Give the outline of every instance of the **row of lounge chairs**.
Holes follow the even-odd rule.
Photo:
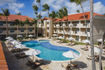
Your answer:
[[[17,59],[22,59],[26,58],[26,59],[28,58],[31,60],[27,60],[27,61],[26,65],[30,66],[35,69],[36,68],[43,64],[40,60],[33,61],[33,60],[28,57],[30,56],[28,55],[24,52],[29,50],[31,49],[27,48],[23,45],[21,45],[21,43],[17,41],[12,39],[13,40],[8,42],[10,43],[14,41],[15,41],[15,42],[11,44],[15,47],[12,47],[11,51]],[[23,47],[19,47],[18,49],[18,46],[16,47],[14,46],[19,45]]]

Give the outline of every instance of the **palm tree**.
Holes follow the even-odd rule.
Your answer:
[[[43,7],[43,11],[48,11],[48,18],[49,16],[49,12],[50,8],[48,4],[44,4]]]
[[[15,14],[17,15],[21,15],[20,11],[19,13]]]
[[[18,32],[19,28],[18,24],[19,26],[19,20],[17,19],[15,20],[15,24],[17,27],[17,36],[19,33]]]
[[[91,43],[90,41],[91,46],[91,50],[92,62],[92,70],[96,70],[96,67],[94,59],[94,47],[93,34],[93,0],[90,0],[90,39]]]
[[[39,3],[40,13],[41,16],[41,0],[36,0],[37,3]]]
[[[70,0],[70,2],[73,2],[77,4],[78,6],[79,4],[81,8],[83,13],[83,18],[85,19],[86,31],[86,33],[88,29],[87,28],[86,17],[84,13],[85,13],[82,5],[83,1],[84,2],[88,0]],[[88,38],[88,32],[87,34],[87,40]],[[79,12],[78,10],[77,12]]]
[[[37,19],[38,13],[38,9],[39,9],[36,4],[35,6],[34,4],[33,9],[35,13]],[[36,33],[37,33],[36,37],[38,37],[38,23],[37,22],[36,27],[37,25],[36,30],[37,28]]]
[[[34,24],[34,38],[36,35],[36,28],[37,20],[35,19],[31,21],[31,24]]]
[[[57,16],[55,11],[53,11],[49,14],[50,15],[48,16],[52,18],[52,22],[51,27],[52,28],[54,20]],[[50,39],[52,35],[52,30],[51,32]]]
[[[1,11],[2,9],[3,14],[6,18],[6,30],[7,32],[6,37],[7,37],[9,33],[8,32],[8,17],[10,14],[9,9],[3,9],[2,7]]]
[[[92,70],[96,70],[94,58],[94,49],[93,36],[93,0],[90,0],[90,10],[91,8],[90,13],[90,27],[91,25],[90,32],[90,36],[91,38],[90,37],[91,43],[91,49],[92,61]],[[70,2],[75,2],[76,4],[81,6],[82,12],[84,13],[84,10],[82,4],[84,2],[88,0],[70,0]],[[86,19],[85,15],[83,14],[84,20],[85,18],[85,22],[86,24]],[[87,33],[87,38],[88,38],[88,34]],[[86,31],[87,32],[87,28]]]
[[[62,19],[65,15],[64,10],[63,8],[59,10],[58,13],[58,18]],[[64,39],[65,41],[66,36],[65,38],[65,34],[64,27],[62,26],[62,22],[58,22],[60,23],[60,27],[61,25],[63,29],[63,33]]]
[[[28,37],[28,33],[29,35],[28,31],[29,32],[28,30],[28,26],[30,23],[29,19],[27,17],[26,20],[24,22],[26,25],[25,24],[26,28],[26,37]]]
[[[43,7],[43,11],[47,11],[48,13],[48,18],[49,16],[49,12],[50,8],[48,4],[44,4]],[[45,29],[46,35],[47,37],[47,29]]]
[[[80,13],[80,10],[77,10],[77,13]]]
[[[66,20],[68,28],[69,28],[68,19],[68,11],[66,7],[63,8],[64,12],[64,17],[66,17]],[[71,33],[70,32],[70,34],[71,34]]]

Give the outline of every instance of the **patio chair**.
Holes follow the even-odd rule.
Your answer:
[[[90,56],[87,57],[88,60],[92,60],[92,57]]]
[[[71,63],[67,65],[66,70],[80,70],[76,67],[78,67],[78,64],[73,64]]]
[[[77,44],[73,42],[74,43],[70,43],[67,45],[73,46]]]
[[[28,60],[26,64],[26,65],[30,66],[35,64],[35,62],[31,60]]]
[[[88,47],[83,47],[85,48],[81,48],[82,50],[87,51],[89,50]]]
[[[17,57],[15,58],[19,59],[28,57],[29,56],[24,54],[26,53],[19,53],[14,55]]]
[[[29,48],[14,48],[16,49],[12,49],[11,52],[14,53],[25,51],[29,50]]]

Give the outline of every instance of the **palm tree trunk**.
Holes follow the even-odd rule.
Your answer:
[[[65,31],[64,30],[65,30],[64,26],[62,26],[63,30],[63,31],[64,41],[66,39],[65,35]]]
[[[9,35],[8,30],[8,17],[6,15],[6,30],[7,34],[6,32],[6,37],[8,37],[8,33]]]
[[[17,25],[17,36],[18,34],[18,23]]]
[[[25,25],[26,27],[26,38],[27,36],[27,30],[28,32],[27,24]]]
[[[35,29],[36,31],[35,27],[36,27],[34,23],[34,38],[36,35],[35,34],[36,32]]]
[[[38,35],[39,31],[38,33],[39,29],[39,23],[37,21],[37,37],[38,39]]]
[[[91,48],[91,52],[92,60],[92,70],[96,70],[96,67],[94,57],[94,46],[93,33],[93,0],[90,0],[90,39],[91,43],[90,41]]]
[[[85,16],[83,7],[81,3],[80,4],[83,14],[83,16],[85,20],[86,28],[87,39],[88,41],[88,37],[87,28],[86,17]]]

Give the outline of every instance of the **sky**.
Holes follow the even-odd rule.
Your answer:
[[[0,0],[0,13],[2,13],[1,8],[8,8],[11,14],[15,14],[20,12],[22,15],[28,16],[34,18],[35,18],[34,12],[32,6],[35,5],[39,5],[37,4],[36,4],[36,0]],[[76,14],[78,9],[79,10],[81,11],[79,12],[82,12],[80,6],[81,5],[77,5],[74,3],[72,3],[68,0],[41,0],[41,3],[42,5],[46,3],[50,6],[50,12],[53,11],[57,11],[63,7],[66,7],[68,10],[68,14]],[[95,13],[104,14],[105,12],[105,0],[94,0],[94,11]],[[82,5],[84,9],[85,13],[86,12],[90,11],[89,2],[89,0],[85,1],[87,2],[82,3]],[[45,17],[43,16],[48,16],[47,13],[48,12],[42,12],[42,16]]]

